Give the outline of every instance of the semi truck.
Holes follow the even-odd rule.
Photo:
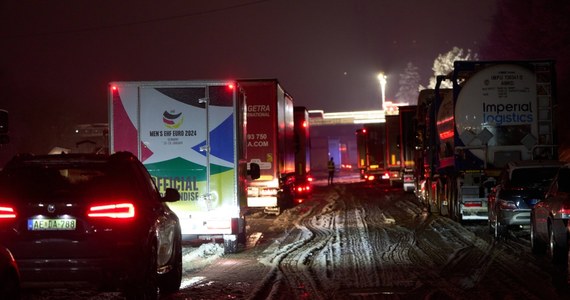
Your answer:
[[[109,87],[109,152],[128,151],[136,155],[146,167],[162,194],[168,188],[177,188],[182,199],[167,205],[179,216],[183,237],[190,240],[223,238],[225,252],[236,252],[238,242],[245,242],[246,184],[247,180],[259,177],[257,164],[251,166],[249,179],[245,157],[246,129],[245,96],[235,81],[227,80],[200,81],[178,81],[110,82]]]
[[[239,80],[238,84],[245,92],[247,99],[247,154],[246,158],[248,163],[254,163],[259,164],[261,175],[258,180],[248,182],[247,193],[247,205],[251,208],[259,208],[268,214],[279,214],[285,209],[294,205],[293,191],[295,180],[294,110],[293,99],[284,89],[276,79],[252,79],[250,80]]]
[[[312,193],[312,184],[313,178],[311,174],[311,151],[310,120],[308,110],[303,106],[294,106],[294,141],[295,165],[294,202],[298,204],[308,199]]]
[[[386,167],[390,185],[401,184],[402,182],[402,162],[401,157],[402,155],[400,145],[401,138],[400,127],[400,117],[396,106],[396,110],[392,114],[388,114],[385,116],[386,142]]]
[[[423,95],[431,93],[431,97],[420,98],[418,104],[418,132],[423,132],[420,138],[423,162],[416,164],[416,171],[424,181],[426,202],[431,209],[459,221],[488,219],[487,196],[495,182],[501,168],[511,160],[557,159],[557,143],[553,108],[556,102],[555,93],[555,67],[553,61],[456,61],[452,73],[438,77],[434,91],[425,91]],[[446,80],[451,81],[452,89],[441,89],[441,83]]]
[[[359,169],[361,179],[368,181],[381,181],[389,179],[387,171],[386,152],[386,123],[369,123],[371,124],[366,124],[360,129],[356,129],[357,151],[358,160],[357,165]]]
[[[416,117],[417,105],[411,105],[409,106],[400,106],[399,109],[400,147],[401,163],[402,161],[401,170],[403,187],[404,191],[411,192],[415,191],[415,182],[414,169],[415,165],[414,156],[416,149],[416,138],[415,125],[417,122]]]

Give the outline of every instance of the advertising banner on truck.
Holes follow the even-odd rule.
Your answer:
[[[198,86],[178,85],[133,85],[116,83],[113,95],[111,128],[112,134],[111,151],[130,151],[137,154],[155,181],[161,193],[167,188],[176,188],[180,192],[181,200],[167,205],[178,215],[181,222],[183,234],[231,234],[231,218],[239,217],[239,207],[236,182],[236,149],[227,144],[236,140],[236,131],[235,92],[226,85]]]

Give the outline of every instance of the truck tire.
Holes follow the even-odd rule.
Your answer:
[[[461,213],[457,190],[454,180],[448,180],[447,184],[448,188],[447,187],[448,193],[448,201],[450,209],[449,208],[450,214],[452,219],[457,222],[462,223],[462,215]]]
[[[438,200],[437,201],[439,205],[440,215],[445,216],[449,216],[449,202],[447,201],[446,194],[446,189],[445,185],[441,183],[442,182],[438,180],[437,186],[437,196]]]

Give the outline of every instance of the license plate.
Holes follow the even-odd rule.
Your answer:
[[[32,231],[55,230],[76,230],[76,219],[67,218],[65,219],[28,219],[28,230]]]

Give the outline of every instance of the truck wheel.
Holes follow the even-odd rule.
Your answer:
[[[450,212],[452,216],[452,219],[456,221],[457,222],[462,223],[462,219],[461,208],[458,197],[457,189],[455,185],[452,181],[448,181],[448,187],[449,193],[448,199],[450,206]]]
[[[447,201],[446,194],[446,189],[445,185],[441,186],[443,185],[438,181],[437,195],[439,206],[440,211],[440,215],[445,216],[449,216],[449,202]]]

